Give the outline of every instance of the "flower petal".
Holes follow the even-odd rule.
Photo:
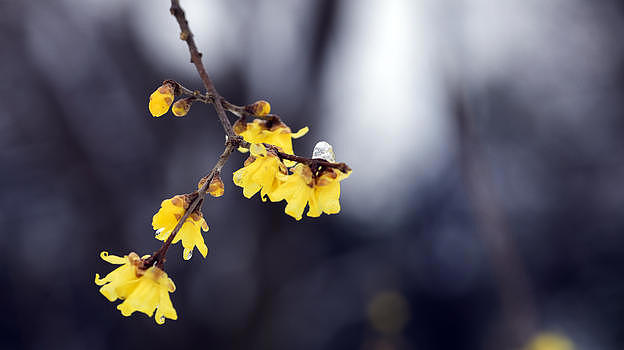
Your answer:
[[[292,134],[291,135],[291,136],[293,139],[297,139],[303,136],[309,132],[309,128],[306,126],[297,131],[296,133]]]
[[[124,264],[128,262],[128,259],[125,257],[121,257],[113,255],[109,255],[109,253],[105,251],[100,252],[100,257],[104,260],[112,264],[116,264],[119,265]]]

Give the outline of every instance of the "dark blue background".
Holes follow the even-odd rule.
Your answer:
[[[381,162],[366,151],[381,148],[383,157],[398,153],[394,140],[409,138],[410,132],[396,114],[379,115],[379,123],[394,123],[393,136],[384,138],[372,127],[365,139],[346,130],[332,130],[332,135],[345,135],[337,142],[361,150],[350,160],[337,148],[338,159],[353,165],[354,175],[343,183],[343,213],[296,222],[282,212],[285,205],[245,199],[228,174],[240,167],[246,156],[234,153],[224,169],[225,196],[204,204],[204,215],[212,229],[204,236],[210,252],[205,261],[197,252],[190,262],[182,262],[180,246],[172,247],[166,268],[179,289],[171,296],[180,318],[160,326],[143,315],[125,318],[96,290],[94,273],[106,274],[112,268],[98,258],[102,249],[120,256],[132,250],[145,255],[159,247],[149,224],[162,199],[193,190],[197,181],[211,168],[222,149],[223,135],[211,106],[195,105],[186,119],[149,117],[146,98],[165,78],[177,79],[192,89],[202,87],[182,45],[146,44],[152,35],[178,37],[166,1],[121,2],[29,1],[0,1],[0,349],[214,348],[219,349],[486,349],[518,348],[539,331],[555,331],[572,339],[579,349],[621,349],[624,344],[624,185],[624,101],[623,8],[615,2],[557,3],[549,8],[527,2],[537,19],[552,10],[571,20],[556,28],[561,37],[573,40],[587,28],[588,42],[601,44],[599,53],[559,41],[543,40],[545,34],[528,22],[526,30],[550,46],[525,52],[532,43],[518,41],[519,50],[530,56],[555,55],[532,76],[472,67],[472,41],[464,39],[457,22],[489,7],[468,8],[468,3],[445,2],[436,25],[449,30],[434,38],[449,47],[456,61],[435,77],[441,87],[441,103],[450,138],[443,142],[446,156],[434,176],[419,178],[409,154],[390,163],[395,167],[362,167]],[[264,97],[294,130],[306,125],[320,130],[324,115],[317,107],[336,47],[338,31],[352,16],[346,1],[317,1],[295,12],[260,12],[262,0],[236,5],[215,2],[203,7],[207,21],[225,15],[220,25],[227,42],[206,48],[205,37],[221,37],[196,21],[204,12],[194,12],[191,21],[205,58],[222,57],[220,63],[206,63],[221,94],[239,105]],[[275,79],[265,85],[247,69],[259,44],[251,33],[281,21],[304,26],[295,44],[274,55],[296,55],[292,50],[301,49],[290,67],[266,67]],[[407,322],[388,334],[372,326],[370,303],[384,291],[392,292],[399,304],[383,305],[389,319],[407,316]],[[378,104],[402,105],[404,118],[414,117],[410,106],[427,102],[408,90],[409,101],[380,100]],[[401,209],[388,220],[388,212],[365,210],[371,197],[380,198]],[[294,142],[296,150],[311,149],[321,133]],[[516,88],[526,80],[540,87],[532,95]],[[578,84],[577,95],[564,95],[571,82]],[[506,30],[485,21],[488,34]],[[280,45],[282,38],[265,37],[266,45]],[[377,62],[381,70],[392,69],[393,61]],[[162,15],[163,27],[154,27],[154,14]],[[367,81],[382,96],[387,87]],[[384,189],[399,184],[400,197]],[[375,184],[365,180],[374,174],[383,174]],[[221,56],[212,49],[234,47]],[[290,6],[270,0],[274,9]],[[365,30],[382,30],[378,23]],[[595,75],[590,68],[605,68]],[[419,79],[411,72],[404,79]]]

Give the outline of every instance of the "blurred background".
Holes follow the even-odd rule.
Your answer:
[[[257,196],[247,201],[227,174],[241,167],[246,155],[234,154],[224,169],[225,196],[204,203],[204,215],[212,229],[205,236],[210,255],[182,262],[180,245],[172,247],[166,269],[179,288],[171,297],[180,317],[161,326],[141,313],[124,318],[93,284],[94,273],[107,274],[113,267],[99,259],[99,252],[148,254],[158,248],[150,223],[162,200],[194,189],[198,180],[211,168],[223,148],[224,136],[211,106],[195,104],[186,118],[152,118],[147,109],[148,95],[168,78],[198,90],[202,87],[166,0],[85,0],[25,1],[0,0],[0,282],[0,349],[208,348],[213,349],[525,349],[537,350],[616,349],[624,348],[624,48],[624,6],[618,1],[544,0],[456,0],[182,1],[206,66],[222,96],[239,105],[265,98],[294,131],[309,125],[310,133],[294,143],[295,153],[309,157],[317,140],[332,143],[338,160],[347,162],[355,171],[342,185],[341,214],[297,221],[283,214],[284,203],[262,203]]]

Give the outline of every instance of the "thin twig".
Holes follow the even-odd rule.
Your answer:
[[[269,144],[264,143],[263,145],[267,148],[273,150],[277,154],[279,158],[289,160],[308,165],[312,168],[317,168],[321,167],[330,168],[334,168],[339,170],[344,173],[351,171],[351,168],[345,163],[338,163],[330,162],[320,158],[307,158],[299,156],[288,154],[280,151],[276,146]]]
[[[199,74],[207,93],[214,96],[214,105],[221,124],[227,136],[231,137],[235,136],[231,124],[228,119],[221,102],[221,97],[212,82],[201,60],[202,55],[198,50],[184,12],[180,5],[178,0],[171,0],[170,12],[176,19],[181,30],[180,38],[187,43],[191,57],[191,61],[195,66]]]
[[[279,116],[275,114],[265,114],[261,115],[253,113],[248,108],[251,106],[240,106],[233,104],[221,97],[222,105],[223,103],[224,108],[240,118],[249,117],[258,118],[266,120],[282,120]]]
[[[271,114],[259,115],[252,112],[247,108],[250,106],[239,106],[228,101],[224,97],[220,96],[221,105],[222,105],[224,109],[230,112],[238,117],[251,117],[264,119],[268,120],[275,119],[279,119],[279,115]],[[185,87],[181,84],[175,81],[171,80],[167,80],[165,81],[175,85],[179,89],[180,93],[192,97],[194,97],[198,100],[205,103],[215,104],[215,96],[209,93],[203,94],[196,90],[191,90]]]
[[[344,173],[350,171],[351,169],[346,163],[335,163],[326,161],[322,159],[315,159],[292,155],[279,151],[279,149],[273,145],[267,144],[263,144],[268,148],[274,150],[281,159],[286,159],[316,167],[321,166],[328,168],[333,168],[338,169]],[[258,115],[251,112],[244,106],[240,106],[230,103],[224,98],[220,96],[223,107],[229,111],[241,118],[250,117],[276,121],[282,120],[278,116],[274,114]],[[200,94],[197,90],[193,91],[185,87],[176,81],[170,80],[167,81],[174,84],[180,89],[181,93],[190,97],[194,97],[201,102],[214,104],[214,97],[208,94],[204,95]],[[240,145],[248,149],[249,143]]]
[[[207,193],[207,189],[215,173],[219,173],[227,161],[233,150],[239,146],[235,139],[233,139],[227,143],[226,147],[213,168],[206,177],[206,180],[202,187],[198,190],[198,195],[191,203],[186,211],[182,216],[170,234],[167,240],[163,244],[160,249],[155,252],[143,262],[144,268],[150,267],[155,262],[157,262],[157,266],[161,268],[164,263],[167,251],[173,240],[189,216],[197,209]]]

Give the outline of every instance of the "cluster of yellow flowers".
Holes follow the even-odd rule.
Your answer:
[[[233,172],[233,180],[236,185],[242,187],[244,196],[250,198],[260,191],[261,200],[286,201],[285,213],[300,221],[305,208],[309,206],[308,217],[319,217],[322,213],[334,214],[339,212],[340,181],[348,177],[351,171],[346,166],[339,170],[335,168],[333,151],[330,145],[324,142],[318,143],[312,159],[294,156],[292,141],[308,133],[307,126],[295,133],[276,116],[269,115],[271,104],[262,100],[243,107],[246,113],[260,118],[247,123],[243,116],[233,126],[233,131],[249,143],[249,149],[239,148],[240,152],[251,152],[242,169]],[[109,301],[124,300],[117,307],[125,317],[137,310],[151,317],[154,313],[157,324],[163,324],[166,318],[177,319],[169,294],[175,291],[175,284],[162,269],[166,252],[170,244],[181,242],[184,260],[191,259],[195,247],[205,259],[208,252],[202,233],[210,230],[199,208],[198,199],[203,200],[205,193],[217,197],[224,195],[224,186],[218,171],[212,171],[210,176],[200,180],[197,191],[163,200],[159,209],[152,219],[152,226],[155,231],[155,238],[166,243],[152,256],[139,257],[136,253],[132,252],[122,257],[110,255],[105,251],[100,254],[102,259],[112,264],[121,265],[103,278],[96,274],[95,283],[101,287],[100,291]],[[173,103],[175,96],[179,96],[180,85],[172,81],[166,81],[150,95],[149,110],[154,117],[162,116],[171,108],[174,115],[185,116],[196,96],[184,98]],[[243,108],[234,106],[239,113]],[[188,212],[192,205],[194,212]],[[323,151],[317,153],[317,148]]]
[[[250,143],[250,157],[245,161],[244,167],[233,173],[233,180],[236,185],[243,188],[243,193],[246,198],[250,198],[259,191],[262,202],[267,198],[275,203],[285,199],[288,203],[285,209],[285,213],[300,221],[307,204],[309,208],[307,215],[311,217],[319,217],[321,213],[334,214],[339,212],[340,181],[348,177],[352,171],[343,172],[334,168],[320,167],[313,169],[307,164],[299,163],[289,160],[282,160],[273,149],[267,149],[263,144],[275,145],[281,152],[293,155],[292,139],[305,135],[309,131],[306,127],[293,134],[285,124],[280,121],[255,119],[251,122],[238,121],[234,126],[234,131]],[[327,144],[323,142],[318,144]]]
[[[133,252],[123,257],[110,255],[106,252],[102,252],[100,256],[104,260],[112,264],[122,265],[101,279],[97,273],[95,277],[95,283],[101,286],[100,291],[109,301],[124,300],[117,308],[121,311],[122,315],[129,316],[135,311],[142,312],[150,316],[156,311],[155,319],[158,324],[164,324],[165,318],[178,319],[168,294],[175,291],[175,285],[163,270],[156,266],[147,267],[142,265],[143,260],[150,257],[148,255],[141,258]],[[160,210],[153,216],[152,226],[156,233],[156,238],[162,241],[167,240],[176,226],[189,207],[193,195],[177,195],[172,198],[162,201]],[[184,260],[189,260],[192,256],[193,249],[197,248],[204,258],[207,254],[208,250],[200,230],[208,231],[209,227],[199,210],[189,215],[172,241],[172,244],[182,241]],[[210,185],[215,184],[211,191],[217,194],[223,193],[223,187],[218,185],[220,181],[211,181]]]
[[[100,291],[109,301],[125,300],[116,307],[125,316],[129,316],[135,311],[143,312],[151,317],[155,312],[155,319],[158,324],[163,324],[166,318],[177,320],[177,314],[168,295],[176,290],[176,286],[164,271],[155,266],[144,269],[140,268],[141,259],[136,253],[132,252],[123,257],[111,255],[104,251],[100,255],[102,259],[112,264],[121,265],[103,278],[96,274],[95,283],[101,286]]]

